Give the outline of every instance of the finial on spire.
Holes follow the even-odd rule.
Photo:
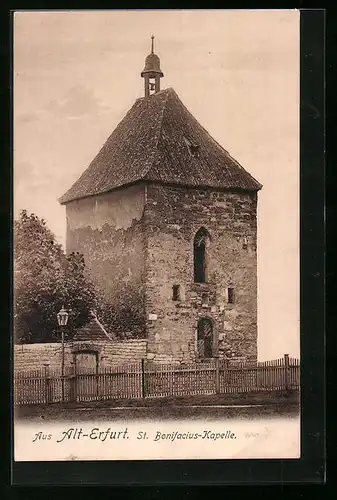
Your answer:
[[[141,75],[144,79],[145,93],[145,97],[149,97],[153,93],[157,93],[160,89],[160,79],[164,76],[160,68],[160,60],[158,56],[154,52],[154,34],[151,37],[151,53],[146,57],[144,70],[142,71]]]

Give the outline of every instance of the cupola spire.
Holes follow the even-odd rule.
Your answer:
[[[144,70],[142,71],[141,75],[144,79],[145,97],[148,97],[154,93],[157,93],[160,89],[160,80],[164,75],[160,68],[160,60],[158,56],[154,52],[154,34],[151,37],[151,53],[146,57]]]

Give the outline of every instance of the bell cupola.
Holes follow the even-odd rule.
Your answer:
[[[144,79],[145,97],[148,97],[154,93],[157,93],[160,89],[160,80],[164,75],[160,68],[160,60],[158,56],[154,52],[154,37],[152,34],[151,41],[151,53],[146,57],[144,70],[142,71],[141,75]]]

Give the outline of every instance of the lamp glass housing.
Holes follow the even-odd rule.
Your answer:
[[[67,311],[66,311],[63,306],[62,308],[57,315],[57,318],[59,326],[66,326],[67,324],[69,315]]]

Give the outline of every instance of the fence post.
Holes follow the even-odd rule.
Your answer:
[[[219,356],[216,356],[215,359],[215,393],[218,394],[220,393],[220,378],[219,361]]]
[[[49,363],[45,363],[44,366],[45,387],[45,398],[46,404],[49,404],[51,402],[50,387],[49,368]]]
[[[78,401],[77,400],[77,378],[76,367],[76,363],[72,362],[71,363],[73,370],[73,372],[70,378],[70,400],[74,402]]]
[[[289,354],[284,354],[285,372],[285,387],[286,391],[288,391],[290,387],[289,386]]]
[[[141,362],[141,375],[142,381],[142,398],[145,398],[146,396],[146,391],[145,368],[145,359],[142,359]]]

